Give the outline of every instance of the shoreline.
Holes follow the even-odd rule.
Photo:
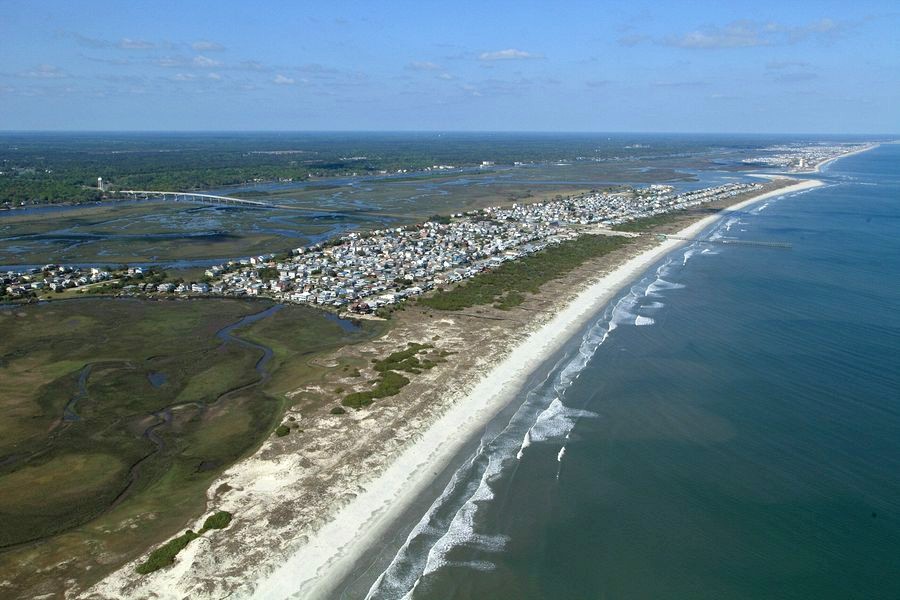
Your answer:
[[[256,452],[231,466],[207,489],[207,505],[238,516],[226,530],[202,537],[181,551],[171,567],[137,578],[133,572],[139,558],[123,564],[86,589],[70,591],[68,598],[282,598],[287,597],[330,598],[350,584],[355,593],[380,574],[382,556],[401,546],[411,528],[480,439],[488,423],[492,425],[515,408],[515,397],[526,380],[573,337],[599,310],[663,256],[688,242],[645,235],[635,246],[588,262],[565,278],[549,284],[529,300],[530,306],[509,313],[492,309],[433,314],[427,309],[416,309],[396,322],[386,335],[368,343],[346,347],[321,359],[329,363],[348,360],[366,364],[415,340],[441,340],[439,346],[460,357],[418,377],[400,395],[380,401],[376,410],[351,411],[344,416],[298,404],[285,413],[299,421],[304,435],[266,440]],[[728,206],[686,214],[667,234],[691,237],[728,214],[765,199],[821,185],[817,180],[788,179],[786,186],[764,191]],[[287,394],[289,399],[327,391],[310,382]],[[198,529],[206,514],[187,519],[182,528]],[[355,386],[353,377],[332,383]]]
[[[872,143],[865,147],[833,157],[817,163],[813,169],[795,172],[794,175],[811,174],[819,174],[822,172],[822,168],[838,160],[874,149],[880,146],[880,143]]]
[[[465,445],[482,431],[492,418],[510,404],[529,375],[557,351],[626,286],[670,252],[688,243],[681,240],[668,239],[618,265],[612,271],[589,283],[567,304],[548,321],[534,329],[468,391],[454,401],[444,413],[424,431],[420,437],[401,452],[380,475],[366,484],[358,495],[336,513],[272,573],[256,583],[253,598],[321,597],[343,580],[357,567],[356,561],[381,540],[421,494],[431,487],[437,474],[447,468]],[[693,237],[711,224],[733,212],[770,198],[822,186],[822,181],[810,179],[752,197],[692,223],[676,234],[681,237]]]

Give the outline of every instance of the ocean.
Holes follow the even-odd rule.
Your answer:
[[[900,599],[900,145],[890,144],[829,164],[820,177],[826,186],[757,204],[716,223],[706,233],[707,237],[789,242],[793,249],[696,243],[673,252],[598,314],[591,324],[528,381],[516,405],[490,425],[479,444],[417,524],[370,591],[369,598],[456,599],[827,598]]]

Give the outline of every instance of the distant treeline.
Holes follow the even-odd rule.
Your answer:
[[[642,135],[569,134],[565,135],[535,134],[343,133],[221,133],[152,133],[80,134],[0,133],[0,204],[27,202],[77,202],[98,200],[97,177],[101,177],[114,189],[149,189],[167,191],[185,191],[214,188],[251,182],[347,175],[362,175],[403,170],[414,172],[436,165],[471,166],[487,161],[502,164],[567,160],[582,157],[647,157],[703,150],[726,143],[721,140],[654,137],[651,143],[635,145]]]

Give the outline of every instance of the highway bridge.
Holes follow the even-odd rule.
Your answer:
[[[114,194],[130,199],[157,199],[201,203],[217,205],[285,210],[317,214],[315,215],[330,214],[353,216],[370,217],[381,219],[387,217],[401,220],[407,219],[409,215],[383,212],[376,210],[367,210],[355,208],[332,208],[277,204],[262,201],[193,192],[182,192],[139,190],[117,190]]]
[[[154,191],[144,190],[120,190],[116,193],[123,195],[127,198],[142,198],[146,199],[153,198],[168,199],[178,201],[198,202],[210,204],[253,207],[260,208],[288,208],[260,201],[208,194],[189,192]]]

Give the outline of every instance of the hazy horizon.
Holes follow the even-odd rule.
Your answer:
[[[11,2],[0,4],[0,30],[5,59],[0,71],[0,131],[278,131],[605,132],[876,134],[897,130],[900,119],[900,53],[896,36],[900,13],[890,1],[784,3],[764,0],[749,6],[705,1],[689,5],[639,1],[626,6],[608,2],[574,2],[560,10],[538,2],[458,3],[451,9],[427,3],[395,2],[311,6],[272,2],[257,6],[226,0],[213,7],[195,2],[160,2],[149,5],[93,0],[75,4],[52,0],[43,3]]]
[[[279,135],[302,134],[345,134],[350,133],[368,135],[386,134],[493,135],[576,135],[581,136],[604,135],[679,136],[744,136],[751,137],[782,136],[786,137],[809,136],[818,138],[841,137],[893,137],[900,136],[899,132],[813,132],[791,131],[644,131],[562,130],[501,130],[395,129],[378,130],[374,129],[213,129],[0,129],[0,135],[9,134],[198,134],[220,135],[225,134],[275,134]]]

